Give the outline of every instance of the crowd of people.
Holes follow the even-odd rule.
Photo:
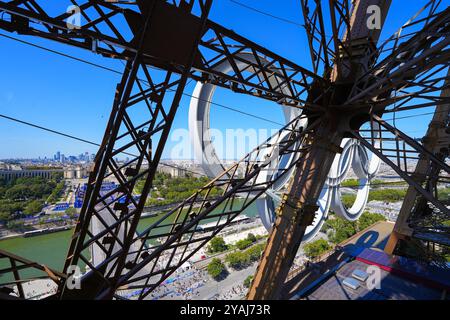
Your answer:
[[[22,283],[23,289],[26,299],[41,299],[45,297],[50,296],[56,293],[58,286],[51,280],[43,279],[39,279],[41,280],[36,280]],[[19,296],[19,292],[17,287],[15,287],[14,292],[16,296]]]
[[[171,300],[175,299],[188,300],[202,299],[203,298],[199,289],[205,286],[209,282],[213,281],[206,271],[205,269],[198,269],[194,266],[189,264],[183,268],[181,268],[157,287],[147,296],[147,299],[156,300]],[[242,299],[246,294],[248,290],[244,285],[243,282],[237,283],[230,288],[224,288],[225,290],[218,285],[216,294],[207,298],[214,300],[221,300]],[[294,260],[293,265],[291,270],[299,269],[305,263],[303,255],[298,255]],[[164,255],[159,260],[155,269],[163,268],[166,267],[170,257],[168,255]],[[135,291],[137,292],[127,294],[128,298],[137,298],[141,292],[141,290]]]
[[[248,289],[241,283],[236,285],[225,291],[220,293],[218,293],[211,299],[214,300],[238,300],[244,298],[247,293]]]
[[[167,300],[176,299],[189,300],[198,298],[199,294],[198,289],[204,286],[208,279],[207,273],[202,270],[198,270],[194,268],[189,268],[191,269],[181,271],[181,272],[169,278],[151,292],[147,297],[147,299],[154,300],[169,299]],[[141,292],[140,290],[128,295],[129,299],[131,296],[138,297]]]
[[[199,295],[198,289],[204,286],[208,280],[208,276],[204,270],[198,270],[193,268],[189,271],[184,273],[184,274],[170,282],[164,285],[169,288],[170,293],[163,298],[170,299],[181,299],[185,300],[198,299]]]

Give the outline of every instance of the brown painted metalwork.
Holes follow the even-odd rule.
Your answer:
[[[62,273],[52,272],[58,280],[59,290],[55,297],[61,299],[145,299],[155,288],[233,220],[277,180],[260,182],[259,175],[270,167],[265,156],[272,156],[275,148],[268,140],[142,232],[137,232],[137,225],[187,80],[200,81],[304,110],[303,116],[293,120],[272,138],[281,155],[296,153],[300,155],[289,169],[297,168],[288,194],[278,211],[279,217],[270,238],[251,291],[250,298],[277,298],[305,229],[312,217],[318,190],[322,188],[327,170],[343,137],[354,137],[396,171],[418,194],[417,202],[435,210],[440,232],[449,232],[440,225],[449,215],[447,203],[437,196],[436,184],[448,182],[447,156],[442,157],[383,120],[385,115],[395,115],[399,112],[443,105],[449,102],[449,97],[440,95],[448,78],[450,8],[442,8],[440,0],[431,0],[396,33],[377,46],[380,30],[364,30],[366,9],[377,2],[383,9],[383,22],[391,1],[380,0],[347,0],[302,0],[301,4],[313,70],[302,67],[208,19],[212,0],[147,1],[139,0],[131,3],[93,0],[69,1],[81,10],[82,24],[74,28],[68,25],[72,12],[53,12],[46,1],[34,0],[0,1],[0,29],[57,41],[125,62],[122,80],[118,85],[108,124],[91,173],[82,210]],[[86,264],[90,270],[82,276],[82,290],[68,290],[64,283],[69,265]],[[42,267],[4,252],[0,256],[9,259],[11,266],[0,273],[12,273],[18,284],[16,297],[24,298],[17,272],[26,267]],[[422,183],[418,183],[408,163],[426,158],[427,169]],[[410,224],[417,234],[424,234],[424,215],[414,214]],[[119,181],[119,186],[109,192],[101,193],[101,186],[110,176]],[[133,197],[135,182],[145,179],[145,185],[140,199]],[[224,60],[230,63],[232,71],[226,74],[215,70]],[[125,164],[119,164],[115,158],[122,153],[135,156]],[[198,227],[214,218],[217,223],[208,231]],[[427,218],[426,232],[436,230],[436,223]],[[306,129],[299,126],[299,119],[308,118]],[[328,26],[324,17],[327,2],[330,22]],[[221,196],[212,198],[210,192],[221,189]],[[287,131],[290,138],[281,141],[281,133]],[[274,175],[280,177],[290,170],[286,170]],[[245,174],[238,175],[238,168]]]

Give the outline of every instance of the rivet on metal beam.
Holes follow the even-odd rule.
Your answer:
[[[113,244],[114,242],[114,238],[111,236],[106,236],[102,238],[102,244],[104,245],[109,244]]]
[[[129,176],[128,177],[132,176],[136,176],[138,174],[138,170],[135,168],[127,167],[125,170],[125,176]]]
[[[120,203],[116,202],[114,205],[113,209],[117,211],[121,211],[121,216],[127,214],[129,211],[128,205],[125,203]]]
[[[125,268],[129,270],[136,266],[136,265],[137,264],[132,261],[128,261],[124,266]]]

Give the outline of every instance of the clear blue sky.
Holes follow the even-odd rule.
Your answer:
[[[2,77],[0,77],[0,113],[45,126],[97,142],[101,141],[113,99],[116,82],[120,81],[120,76],[87,65],[4,38],[0,36],[0,60]],[[305,33],[302,28],[258,13],[239,6],[228,0],[215,0],[213,6],[210,19],[303,66],[310,68],[309,57]],[[58,150],[67,155],[76,154],[87,151],[95,152],[96,148],[83,143],[25,126],[0,118],[0,158],[51,156]],[[213,101],[280,122],[284,121],[280,109],[276,104],[267,101],[235,94],[219,88]],[[213,106],[212,115],[212,126],[221,130],[228,128],[278,128],[279,126],[229,111]],[[238,0],[245,4],[284,18],[302,23],[300,1],[296,0]],[[381,38],[391,34],[420,8],[425,1],[394,0]],[[13,35],[23,39],[119,70],[123,70],[123,65],[116,61],[109,60],[85,51],[37,38]],[[401,122],[403,130],[417,137],[422,136],[430,116],[421,118],[420,122],[414,118]],[[188,128],[187,119],[189,98],[183,97],[173,128]],[[192,93],[194,84],[192,82],[186,89],[186,93]],[[176,142],[168,141],[168,149]],[[448,4],[450,0],[445,0],[443,5]],[[169,157],[167,151],[162,157]]]

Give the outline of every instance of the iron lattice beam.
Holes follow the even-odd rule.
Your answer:
[[[324,79],[310,71],[213,22],[208,20],[196,50],[198,50],[189,76],[194,80],[208,82],[240,93],[244,93],[300,108],[309,107],[313,109],[321,109],[314,101],[306,101],[306,93],[314,82],[321,88],[327,83]],[[72,12],[66,13],[50,14],[49,4],[38,0],[25,0],[23,1],[0,1],[0,28],[11,32],[42,37],[89,50],[104,56],[126,60],[131,59],[137,51],[137,40],[144,10],[149,2],[142,0],[130,5],[109,3],[104,1],[70,1],[79,8],[83,19],[79,28],[69,28],[66,20],[70,19]],[[178,73],[182,72],[186,66],[187,49],[195,37],[191,30],[198,28],[199,19],[193,16],[181,14],[177,10],[175,2],[156,1],[157,5],[153,24],[147,36],[152,39],[143,49],[141,54],[145,63]],[[222,73],[214,69],[225,61],[229,61],[234,68],[230,73]],[[173,21],[185,27],[173,28]],[[245,58],[239,53],[246,53]]]
[[[395,225],[394,230],[387,244],[387,249],[390,253],[394,251],[400,238],[408,238],[412,237],[423,241],[436,243],[448,247],[450,246],[448,220],[450,220],[450,215],[436,208],[414,188],[410,186],[407,191]],[[421,140],[424,147],[431,152],[443,163],[449,155],[450,137],[449,127],[450,117],[450,102],[437,106],[425,136]],[[430,163],[428,158],[421,156],[417,163],[414,174],[417,183],[422,184],[429,192],[434,194],[443,204],[447,205],[450,203],[440,193],[439,186],[446,182],[439,179],[440,173],[439,167]],[[450,96],[450,67],[447,72],[447,78],[440,96],[444,98]],[[440,252],[444,255],[446,252]],[[432,248],[435,249],[434,243]],[[429,244],[426,249],[430,248]],[[427,172],[429,177],[427,180]]]
[[[70,247],[64,269],[65,273],[70,266],[84,263],[90,268],[90,272],[82,278],[82,290],[69,290],[64,284],[60,288],[62,298],[95,298],[104,287],[114,287],[124,267],[126,258],[140,218],[158,164],[195,57],[196,51],[192,49],[189,58],[190,62],[180,74],[167,71],[157,74],[147,68],[141,53],[148,40],[147,36],[157,7],[157,2],[147,8],[137,51],[133,59],[128,60],[121,82],[118,86],[112,110],[102,143],[96,156],[94,169],[90,174],[83,205]],[[202,33],[212,2],[207,0],[198,2],[201,12],[200,18],[202,22],[197,31],[197,44]],[[102,195],[101,190],[102,184],[112,176],[119,182],[118,186]],[[122,153],[130,154],[137,150],[137,155],[120,167],[115,158]],[[145,179],[141,197],[136,201],[133,192],[136,182],[141,178]],[[188,14],[193,8],[193,1],[189,3],[180,2],[180,9]],[[156,148],[153,154],[152,145],[157,138]],[[167,93],[170,87],[174,94]],[[194,41],[192,48],[197,47]],[[145,160],[147,167],[142,166]]]
[[[374,53],[374,57],[384,58],[358,78],[353,85],[352,90],[344,106],[351,107],[361,105],[371,105],[374,113],[385,108],[390,105],[395,105],[395,111],[406,110],[405,104],[416,98],[425,99],[423,104],[414,106],[415,108],[426,107],[425,102],[432,106],[437,104],[440,100],[444,103],[449,100],[440,99],[439,95],[442,88],[442,82],[445,78],[445,74],[441,77],[436,77],[437,73],[448,68],[450,52],[450,39],[449,35],[450,27],[450,7],[438,13],[433,12],[433,16],[422,19],[415,23],[414,26],[421,25],[418,31],[411,31],[405,41],[401,41],[398,37],[391,37]],[[395,96],[390,94],[395,91]]]
[[[398,33],[377,49],[375,45],[380,31],[361,32],[360,26],[365,24],[365,10],[372,1],[355,1],[353,9],[349,0],[329,1],[332,34],[328,41],[320,1],[301,1],[314,72],[309,71],[207,19],[211,1],[137,1],[132,4],[109,3],[105,1],[69,1],[79,8],[83,19],[79,28],[70,28],[66,22],[73,12],[52,13],[46,2],[37,0],[0,1],[0,29],[46,38],[92,51],[108,57],[127,61],[122,80],[118,86],[111,116],[91,175],[79,222],[76,228],[64,269],[73,264],[84,263],[91,269],[83,278],[83,291],[73,294],[61,284],[59,298],[146,298],[157,286],[234,219],[281,177],[298,167],[290,191],[293,200],[285,199],[278,212],[297,216],[293,221],[282,216],[273,229],[279,233],[270,239],[259,274],[266,268],[265,284],[255,296],[276,297],[307,225],[311,221],[317,193],[322,187],[325,176],[317,171],[329,166],[343,135],[351,135],[388,164],[444,216],[448,216],[447,206],[428,185],[448,180],[448,167],[445,162],[396,128],[381,119],[382,114],[448,103],[448,96],[437,96],[448,76],[440,75],[449,66],[449,8],[437,13],[439,1],[430,1],[415,18],[428,11],[425,17],[412,20],[401,29],[418,28],[405,36]],[[137,233],[136,228],[181,96],[188,78],[217,85],[237,92],[256,96],[290,106],[308,109],[309,125],[302,130],[298,125],[299,117],[290,123],[268,142],[264,143],[145,230]],[[261,180],[264,172],[272,167],[266,157],[272,158],[276,146],[280,156],[295,153],[299,155],[289,168],[267,180]],[[407,162],[425,158],[430,168],[423,177],[426,184],[418,183]],[[112,177],[119,181],[119,187],[106,192],[101,191],[102,183]],[[136,181],[146,180],[141,198],[135,199],[133,191]],[[137,155],[121,166],[114,158],[122,153]],[[233,69],[227,74],[216,70],[224,62],[229,62]],[[199,229],[200,223],[218,221],[209,231]],[[289,139],[281,139],[281,132],[290,131]],[[374,1],[387,8],[390,0]],[[369,120],[370,127],[367,131],[359,126]],[[220,189],[223,193],[215,199],[210,195]],[[281,251],[286,259],[276,259]],[[244,169],[243,177],[238,175],[238,169]]]
[[[310,54],[314,73],[318,74],[321,71],[325,78],[329,78],[332,67],[332,61],[335,57],[335,51],[333,51],[332,44],[333,37],[327,38],[326,31],[323,19],[321,0],[301,0],[302,11],[303,15],[305,29],[307,36]],[[345,20],[340,18],[341,22]]]
[[[443,161],[437,157],[430,151],[426,149],[420,144],[396,128],[381,119],[380,117],[373,115],[371,119],[369,129],[362,129],[353,132],[354,136],[367,148],[380,158],[411,186],[413,186],[416,190],[439,210],[444,214],[449,215],[450,211],[434,191],[433,192],[423,185],[417,182],[417,177],[414,177],[415,171],[411,164],[416,163],[420,160],[426,160],[429,164],[429,168],[435,168],[435,171],[429,170],[420,177],[424,181],[435,180],[441,183],[450,183],[450,167]]]
[[[174,209],[160,217],[157,221],[141,232],[135,233],[128,250],[124,248],[118,248],[101,262],[91,274],[103,269],[112,270],[114,261],[121,255],[126,255],[125,271],[119,276],[116,285],[112,285],[107,273],[99,277],[106,285],[102,291],[97,294],[96,298],[102,299],[113,295],[118,299],[129,298],[143,299],[208,242],[213,237],[229,224],[261,195],[275,183],[285,175],[292,171],[306,149],[297,147],[303,143],[306,136],[311,133],[315,126],[313,123],[306,128],[299,127],[299,122],[304,116],[295,119],[283,128],[279,132],[255,149],[242,159],[202,188]],[[289,167],[282,170],[275,170],[272,161],[278,161],[281,157],[293,154],[298,154],[297,160],[292,162]],[[276,178],[268,180],[263,179],[267,170],[274,170]],[[199,225],[211,221],[216,223],[210,230],[201,229]],[[211,197],[212,192],[222,189],[220,197]],[[119,222],[114,222],[108,227],[113,230],[119,226]],[[289,137],[284,137],[285,131],[289,131]],[[108,233],[104,232],[100,236],[108,237]],[[244,176],[239,176],[242,171]]]
[[[249,299],[263,300],[280,299],[283,286],[306,230],[312,223],[317,210],[317,201],[335,157],[339,153],[342,140],[347,132],[348,122],[358,115],[357,109],[348,114],[339,112],[335,106],[342,105],[354,80],[371,66],[372,61],[368,60],[365,53],[372,50],[378,39],[381,30],[372,30],[367,27],[365,15],[369,4],[375,4],[382,9],[382,24],[390,5],[390,0],[377,0],[373,1],[355,1],[351,10],[347,1],[346,13],[343,12],[339,2],[330,1],[331,9],[331,19],[336,39],[336,19],[333,7],[340,11],[347,28],[341,40],[335,40],[336,49],[341,44],[330,78],[332,82],[331,94],[322,100],[326,110],[320,117],[318,127],[308,142],[309,150],[293,175],[288,191],[283,195],[283,200],[277,210],[277,216],[270,233],[268,243],[265,249],[247,297]],[[310,92],[313,97],[315,92]]]
[[[47,267],[47,266],[34,262],[3,250],[0,250],[0,262],[6,261],[6,265],[10,266],[0,270],[0,275],[5,276],[11,276],[9,280],[1,283],[0,292],[0,299],[14,299],[14,297],[25,299],[29,298],[26,294],[24,287],[24,283],[31,281],[42,279],[51,280],[55,285],[59,285],[65,281],[66,275],[62,273]],[[25,271],[34,274],[30,277],[24,277],[20,275]]]
[[[148,228],[138,234],[132,242],[140,244],[137,252],[129,252],[129,271],[120,278],[118,283],[120,287],[111,289],[118,289],[119,295],[128,295],[130,291],[137,290],[136,298],[143,299],[209,241],[246,209],[260,196],[274,184],[285,175],[292,171],[302,157],[307,148],[299,148],[315,127],[315,123],[311,124],[306,128],[299,127],[299,121],[304,117],[298,117],[288,124],[272,137],[249,153],[241,160],[233,165],[174,209],[164,215]],[[282,170],[273,168],[273,163],[290,154],[297,154],[296,160],[292,161],[288,167]],[[207,222],[214,222],[214,226],[209,230],[200,229],[200,225]],[[268,170],[272,170],[275,177],[271,179],[265,179],[265,174]],[[210,196],[214,190],[222,190],[221,195],[215,198]],[[289,131],[288,137],[283,139],[284,131]],[[243,171],[243,177],[238,173]]]
[[[348,66],[343,63],[345,54],[349,58],[352,54],[350,50],[344,44],[344,40],[341,35],[347,30],[350,30],[351,26],[350,17],[351,17],[352,3],[348,0],[329,0],[329,5],[331,25],[332,29],[331,28],[332,34],[331,39],[334,45],[334,64],[335,74],[342,74],[342,70],[344,67],[348,71]],[[350,35],[348,35],[346,40],[350,43],[352,39],[349,39]]]

